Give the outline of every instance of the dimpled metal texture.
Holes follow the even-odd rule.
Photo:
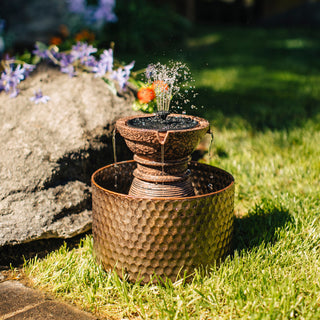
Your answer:
[[[94,253],[98,262],[102,264],[105,270],[114,270],[121,277],[125,274],[131,282],[140,281],[147,284],[154,275],[161,277],[167,277],[173,281],[185,271],[188,276],[194,272],[194,268],[210,266],[224,258],[229,252],[232,239],[234,214],[234,178],[228,173],[218,168],[192,161],[190,165],[192,183],[195,190],[195,196],[183,198],[161,198],[155,199],[139,198],[127,195],[136,165],[135,161],[125,161],[102,168],[95,172],[92,177],[92,197]]]

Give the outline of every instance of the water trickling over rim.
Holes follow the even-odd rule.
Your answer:
[[[160,132],[172,130],[180,130],[191,129],[197,126],[199,122],[190,117],[172,116],[164,116],[160,114],[157,114],[152,116],[146,117],[139,117],[131,119],[127,122],[128,126],[135,128],[142,129],[147,129],[160,131]]]

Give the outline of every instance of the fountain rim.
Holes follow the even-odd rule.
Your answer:
[[[172,113],[168,114],[168,118],[170,116],[178,116],[186,118],[190,118],[194,119],[199,122],[198,123],[195,127],[183,129],[173,130],[164,130],[164,131],[153,129],[135,127],[128,125],[128,121],[129,121],[136,118],[143,118],[153,116],[157,113],[153,113],[151,114],[140,114],[122,117],[117,120],[116,123],[116,128],[118,131],[118,126],[126,127],[130,130],[135,130],[143,132],[149,132],[164,133],[168,132],[172,133],[179,132],[185,132],[201,130],[207,127],[208,127],[208,132],[210,132],[210,125],[209,121],[203,118],[196,116],[184,114],[180,114]]]
[[[95,185],[95,187],[103,191],[113,195],[119,196],[125,198],[135,199],[148,200],[165,200],[163,201],[174,200],[176,201],[181,200],[190,200],[208,197],[212,196],[212,195],[221,193],[227,190],[233,186],[235,182],[234,178],[231,174],[224,170],[220,168],[206,164],[195,161],[191,161],[192,164],[197,164],[201,166],[207,166],[212,167],[225,174],[226,174],[232,178],[232,182],[224,188],[217,191],[212,192],[199,195],[190,196],[184,197],[139,197],[114,191],[101,187],[95,180],[95,176],[100,172],[111,166],[119,165],[136,162],[135,160],[127,160],[124,161],[113,163],[100,168],[93,173],[91,177],[91,183]]]

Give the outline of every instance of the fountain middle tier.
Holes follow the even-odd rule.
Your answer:
[[[137,163],[137,168],[133,171],[134,178],[130,188],[129,195],[152,198],[157,197],[180,197],[193,196],[194,192],[190,178],[190,171],[188,168],[188,164],[191,160],[191,156],[175,160],[168,160],[164,162],[151,161],[147,159],[135,155],[134,159]]]

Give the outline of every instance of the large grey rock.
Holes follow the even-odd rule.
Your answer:
[[[50,238],[69,238],[89,230],[91,226],[91,203],[90,178],[94,170],[113,161],[112,143],[111,139],[115,121],[119,117],[133,113],[131,106],[133,97],[129,93],[124,97],[118,97],[113,95],[102,80],[89,74],[81,74],[77,77],[71,78],[57,70],[42,65],[30,78],[21,83],[21,93],[17,98],[10,98],[5,92],[0,93],[0,148],[1,152],[0,165],[0,246],[19,244],[34,240]],[[36,104],[29,99],[39,88],[51,98],[47,104]]]

